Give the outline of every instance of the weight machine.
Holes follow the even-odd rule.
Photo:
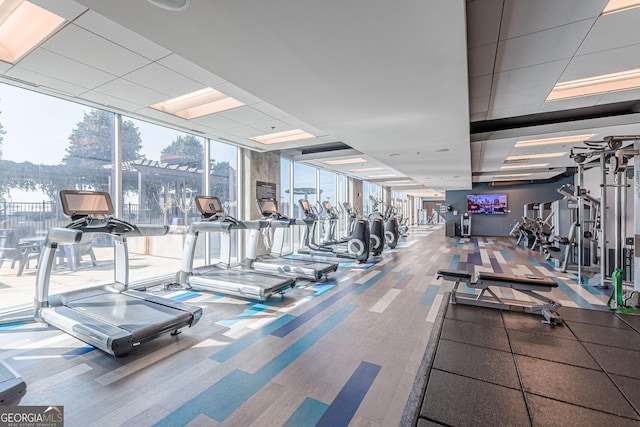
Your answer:
[[[585,168],[599,165],[601,174],[600,217],[596,227],[600,266],[600,273],[594,278],[595,286],[603,288],[608,287],[606,278],[609,272],[609,263],[607,247],[607,210],[608,202],[607,188],[613,188],[614,227],[613,264],[612,268],[614,280],[612,297],[613,301],[611,308],[620,310],[625,308],[627,304],[625,300],[636,296],[633,291],[627,298],[623,294],[621,274],[623,266],[623,245],[626,240],[626,223],[623,219],[627,210],[627,199],[626,190],[629,186],[628,181],[629,175],[633,172],[635,187],[634,195],[636,208],[640,207],[640,175],[638,157],[640,145],[640,134],[630,136],[609,136],[600,141],[585,141],[586,147],[574,147],[571,151],[571,156],[577,164],[577,183],[575,187],[574,194],[578,201],[578,212],[577,235],[584,236],[585,217],[584,213],[585,201],[589,200],[584,187],[584,172]],[[582,245],[583,241],[581,237],[578,241],[578,278],[582,283],[582,259],[583,254]],[[633,157],[634,163],[634,168],[629,168],[629,162]],[[614,177],[611,184],[607,182],[607,175]],[[637,218],[635,224],[636,229],[640,228],[640,223]],[[637,268],[640,261],[634,257],[634,263]],[[636,292],[638,284],[636,279]]]

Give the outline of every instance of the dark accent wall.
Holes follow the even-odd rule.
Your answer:
[[[496,193],[507,194],[508,214],[471,214],[471,236],[508,236],[513,226],[524,214],[524,205],[530,203],[549,202],[563,198],[556,190],[564,184],[573,182],[573,176],[562,178],[552,183],[534,184],[530,183],[510,186],[493,186],[488,183],[482,183],[474,184],[472,190],[447,191],[445,197],[446,205],[459,212],[455,217],[452,212],[446,212],[445,217],[447,222],[454,221],[457,225],[457,235],[459,235],[461,216],[466,212],[467,194]]]

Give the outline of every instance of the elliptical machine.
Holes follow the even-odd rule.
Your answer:
[[[318,244],[314,242],[318,217],[318,211],[305,199],[300,199],[299,204],[305,216],[304,220],[307,225],[304,232],[298,253],[314,256],[334,257],[354,259],[361,263],[366,262],[369,256],[370,246],[370,234],[368,221],[361,219],[356,221],[353,232],[349,240],[344,244]]]

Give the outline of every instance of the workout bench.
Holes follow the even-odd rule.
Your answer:
[[[544,277],[527,277],[493,273],[478,273],[476,282],[472,282],[472,274],[466,271],[440,269],[438,273],[438,278],[454,282],[450,300],[452,304],[463,304],[508,310],[520,311],[542,315],[546,319],[542,322],[554,325],[562,324],[564,320],[556,313],[562,304],[535,292],[549,292],[558,286],[554,280]],[[504,287],[512,289],[539,301],[532,303],[498,297],[491,287]],[[481,290],[478,295],[458,292],[459,283],[465,283],[469,288]]]

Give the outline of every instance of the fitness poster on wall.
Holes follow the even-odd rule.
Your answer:
[[[276,199],[276,184],[268,182],[256,181],[256,199]]]

